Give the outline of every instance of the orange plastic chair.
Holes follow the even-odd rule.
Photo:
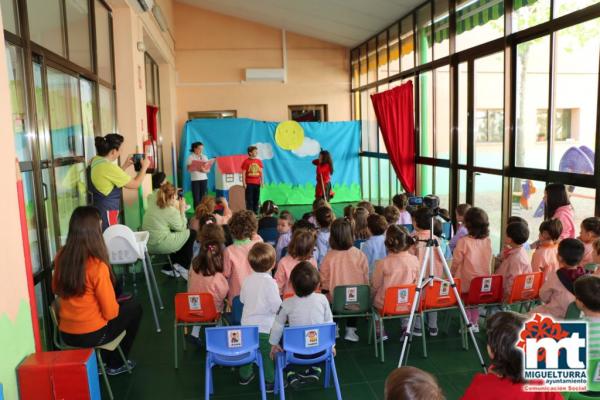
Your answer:
[[[503,279],[502,275],[490,275],[488,276],[479,276],[472,279],[468,292],[464,298],[464,303],[465,307],[474,308],[482,305],[501,304],[503,297]]]
[[[176,293],[174,301],[175,310],[174,333],[174,358],[175,368],[178,368],[178,331],[180,327],[207,326],[216,326],[220,320],[221,314],[216,310],[213,295],[209,293]],[[183,338],[183,348],[186,349],[185,338]]]
[[[527,305],[528,311],[531,307],[531,305],[537,301],[539,297],[539,293],[543,280],[543,272],[537,272],[522,274],[515,277],[509,298],[505,303],[506,306],[519,305],[519,312],[522,312],[524,305]]]
[[[427,352],[425,326],[424,317],[427,312],[434,312],[448,310],[458,309],[457,304],[458,302],[453,289],[447,281],[442,282],[435,280],[432,285],[427,285],[423,288],[424,294],[420,305],[421,325],[423,349],[423,353],[424,357],[427,357]],[[461,282],[459,278],[454,279],[458,293],[461,293]],[[466,346],[464,342],[467,338],[463,337],[463,348]]]
[[[376,338],[376,320],[378,320],[380,333],[384,333],[384,320],[391,319],[404,318],[408,316],[415,298],[416,289],[416,285],[412,284],[413,285],[394,286],[386,289],[383,308],[379,309],[373,307],[373,312],[376,317],[372,319],[373,323],[373,333]],[[375,357],[380,357],[380,361],[384,363],[384,341],[375,339]]]

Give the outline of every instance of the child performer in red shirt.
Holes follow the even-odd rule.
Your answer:
[[[258,213],[260,193],[260,189],[263,182],[263,165],[261,160],[257,158],[258,150],[256,146],[249,146],[247,150],[248,152],[248,158],[243,162],[241,167],[243,172],[243,185],[245,189],[245,195],[246,209],[252,211],[256,214]]]
[[[316,173],[316,178],[317,182],[315,194],[315,199],[324,198],[327,202],[334,196],[334,192],[331,189],[331,176],[334,172],[333,163],[330,153],[326,150],[322,150],[319,155],[318,159],[312,161],[313,164],[317,166]]]

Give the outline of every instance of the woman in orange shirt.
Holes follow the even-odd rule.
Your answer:
[[[88,206],[76,208],[71,216],[66,244],[59,252],[55,260],[55,269],[53,279],[53,289],[58,298],[59,331],[65,343],[75,347],[94,347],[112,341],[126,329],[126,335],[120,345],[126,357],[129,353],[140,323],[142,312],[140,304],[133,300],[128,300],[118,304],[114,290],[115,278],[109,263],[108,252],[102,235],[100,214],[96,208]],[[118,352],[107,352],[104,359],[107,364],[106,374],[117,375],[127,371]],[[130,359],[127,364],[132,368],[136,365]]]

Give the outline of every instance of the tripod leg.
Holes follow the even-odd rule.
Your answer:
[[[421,313],[421,329],[422,337],[423,353],[423,357],[426,358],[428,357],[427,350],[426,340],[425,323],[425,315],[422,311]]]

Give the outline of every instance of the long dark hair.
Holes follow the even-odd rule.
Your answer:
[[[55,291],[58,296],[62,298],[74,297],[83,295],[85,290],[86,264],[90,258],[94,258],[106,264],[109,269],[111,280],[114,284],[115,278],[109,262],[108,252],[103,237],[100,223],[101,219],[99,211],[95,208],[90,206],[82,206],[76,208],[71,215],[66,243],[59,252],[55,260],[56,271],[54,275]]]
[[[200,253],[192,261],[192,268],[196,273],[200,273],[204,276],[214,276],[216,273],[223,272],[223,250],[225,239],[223,228],[216,224],[212,223],[202,226],[202,227],[198,237],[201,247]]]
[[[569,199],[565,185],[560,183],[552,183],[547,185],[545,189],[546,195],[546,201],[544,215],[544,220],[552,219],[557,209],[563,206],[570,205]]]
[[[329,151],[325,150],[322,150],[319,155],[320,161],[321,159],[321,164],[329,164],[331,172],[330,172],[332,175],[334,171],[334,167],[331,155],[330,155]]]
[[[124,137],[122,135],[114,133],[110,133],[103,137],[99,136],[95,137],[95,146],[97,155],[104,157],[112,150],[118,150],[124,141]]]
[[[524,381],[522,376],[523,366],[522,352],[516,347],[516,343],[519,338],[519,333],[525,320],[524,316],[513,312],[499,312],[488,318],[487,323],[487,337],[488,345],[493,353],[493,358],[491,362],[495,373],[504,378],[508,379],[514,383],[521,383]]]

